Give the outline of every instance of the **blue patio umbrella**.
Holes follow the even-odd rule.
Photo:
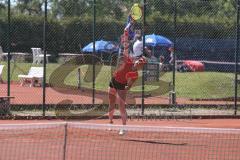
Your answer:
[[[173,46],[173,42],[171,41],[167,38],[163,36],[159,35],[152,34],[150,35],[145,35],[145,45],[147,46],[156,47],[160,46],[158,47],[169,47]]]
[[[118,46],[118,45],[111,41],[107,41],[101,40],[100,41],[96,41],[95,44],[95,52],[98,53],[106,52],[107,53],[111,53],[118,52],[119,47]],[[87,52],[92,53],[93,51],[93,42],[92,42],[86,46],[82,49],[83,52]]]

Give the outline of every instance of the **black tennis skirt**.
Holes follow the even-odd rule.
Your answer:
[[[109,87],[114,88],[118,90],[124,90],[127,84],[123,84],[116,81],[114,77],[113,76],[110,82]]]

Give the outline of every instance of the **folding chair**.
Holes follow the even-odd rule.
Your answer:
[[[0,45],[0,59],[1,61],[5,59],[5,56],[7,56],[7,53],[4,53],[2,47]]]
[[[44,54],[42,52],[41,48],[30,48],[32,49],[33,57],[33,64],[39,64],[43,63],[44,59]],[[48,58],[50,55],[51,54],[46,54],[46,63],[48,63]]]

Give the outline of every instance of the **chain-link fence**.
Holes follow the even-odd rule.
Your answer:
[[[148,61],[136,82],[128,93],[127,100],[128,114],[133,117],[145,115],[150,116],[184,117],[205,116],[230,116],[238,114],[238,95],[239,89],[238,70],[239,34],[238,17],[239,7],[235,1],[224,2],[220,1],[192,1],[142,0],[131,2],[106,0],[102,1],[90,0],[83,0],[68,1],[64,0],[56,1],[51,0],[26,2],[18,0],[10,1],[0,1],[0,44],[2,51],[0,49],[0,65],[4,66],[1,74],[2,80],[0,86],[0,96],[11,102],[10,113],[16,116],[24,116],[28,115],[40,117],[44,116],[99,117],[106,116],[108,111],[108,95],[109,83],[115,70],[121,64],[122,50],[121,39],[131,7],[134,3],[138,3],[142,6],[143,18],[135,24],[135,32],[143,34],[144,46],[148,52],[144,53]],[[167,39],[166,43],[161,41],[153,45],[148,41],[156,37]],[[130,54],[134,54],[132,49],[130,44]]]

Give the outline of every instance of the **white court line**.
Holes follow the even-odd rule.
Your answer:
[[[125,129],[131,131],[136,131],[155,132],[159,132],[163,131],[168,132],[185,132],[206,133],[231,133],[240,134],[240,129],[235,129],[217,128],[209,128],[191,127],[180,127],[162,126],[149,126],[131,125],[125,125],[127,126],[119,125],[101,124],[88,123],[72,122],[68,122],[68,125],[71,127],[79,128],[94,129],[110,129],[108,128],[114,129],[118,129],[120,128]]]

